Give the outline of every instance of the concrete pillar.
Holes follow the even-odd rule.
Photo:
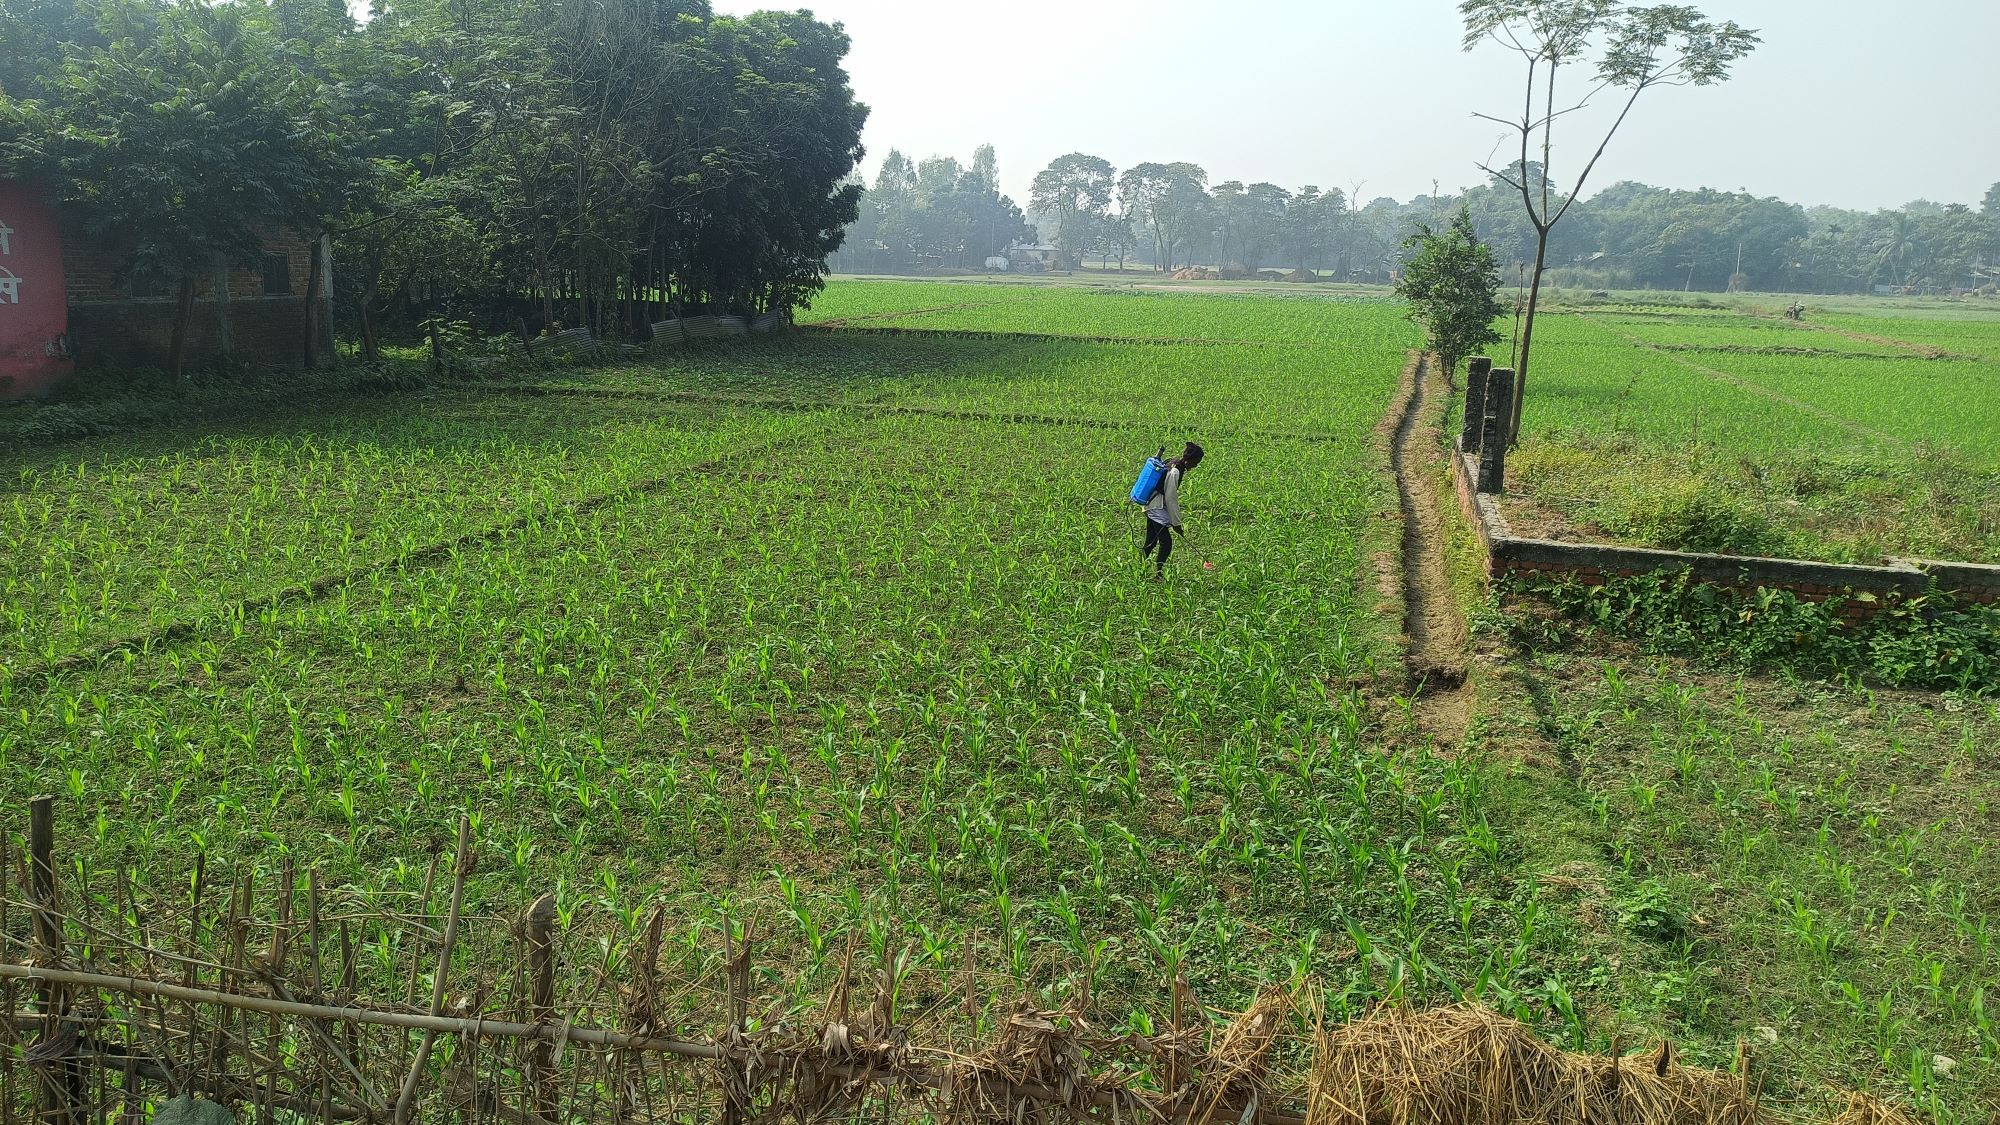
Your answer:
[[[1477,491],[1483,493],[1498,494],[1504,491],[1505,472],[1504,464],[1515,384],[1515,374],[1512,369],[1494,368],[1489,372],[1483,406]]]
[[[1458,443],[1459,449],[1465,452],[1475,452],[1479,449],[1487,383],[1492,364],[1490,357],[1476,356],[1469,359],[1462,426]]]

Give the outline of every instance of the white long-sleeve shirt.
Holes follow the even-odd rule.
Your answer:
[[[1178,528],[1181,524],[1181,513],[1178,497],[1178,486],[1183,472],[1179,467],[1171,467],[1166,470],[1161,486],[1146,506],[1146,515],[1151,521]]]

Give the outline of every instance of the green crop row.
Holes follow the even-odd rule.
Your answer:
[[[1378,299],[1322,294],[1209,293],[1135,288],[879,281],[842,283],[831,290],[844,294],[830,307],[817,304],[807,320],[822,321],[847,317],[847,301],[878,314],[897,307],[908,310],[896,315],[875,315],[867,324],[898,328],[969,332],[1024,333],[1058,336],[1261,342],[1366,348],[1410,348],[1421,341],[1396,304]]]

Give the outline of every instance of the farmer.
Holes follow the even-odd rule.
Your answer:
[[[1185,475],[1199,464],[1205,452],[1200,445],[1189,441],[1180,456],[1169,460],[1160,488],[1146,506],[1146,536],[1141,556],[1152,557],[1157,548],[1156,576],[1163,576],[1165,566],[1172,552],[1172,533],[1183,532],[1178,490]]]

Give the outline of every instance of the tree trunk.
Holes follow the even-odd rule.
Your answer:
[[[314,238],[310,245],[308,278],[303,301],[304,336],[302,354],[302,367],[309,370],[318,366],[318,344],[323,325],[320,313],[321,275],[324,265],[324,238]]]
[[[444,369],[444,355],[439,333],[437,312],[433,308],[432,315],[427,321],[431,353],[431,362],[433,375],[441,376]]]
[[[366,362],[373,363],[380,361],[379,338],[374,311],[375,293],[367,294],[359,303],[358,315],[363,355]]]
[[[178,296],[176,316],[170,344],[170,367],[176,382],[183,378],[185,353],[195,298],[194,281],[193,276],[184,276],[181,280]]]
[[[1532,332],[1538,303],[1539,289],[1544,271],[1548,236],[1548,227],[1538,228],[1536,257],[1521,334],[1508,435],[1508,443],[1510,447],[1518,442],[1523,402],[1528,373]]]
[[[556,281],[550,252],[544,244],[537,246],[542,282],[541,307],[543,320],[542,325],[545,332],[554,321],[554,290]]]

